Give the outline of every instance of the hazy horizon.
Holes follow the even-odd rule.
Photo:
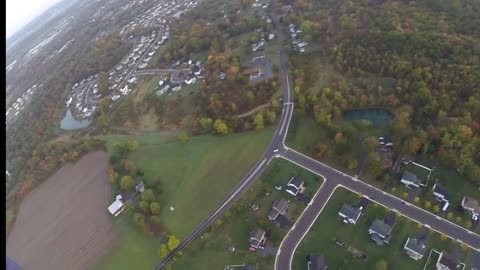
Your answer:
[[[10,38],[14,34],[31,21],[36,17],[44,12],[55,4],[62,0],[6,0],[6,39]]]

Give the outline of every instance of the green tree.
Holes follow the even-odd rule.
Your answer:
[[[134,185],[134,181],[132,177],[127,175],[128,176],[124,176],[121,178],[120,185],[121,189],[125,190],[126,191],[131,191],[133,189]]]
[[[247,91],[246,96],[248,100],[250,103],[254,103],[255,99],[255,96],[253,92],[251,91]]]
[[[168,256],[169,252],[168,248],[166,244],[162,244],[159,251],[160,257],[161,258],[163,259],[164,258],[167,256]]]
[[[270,124],[274,124],[276,121],[277,116],[275,112],[273,111],[267,111],[266,114],[268,121]]]
[[[143,212],[147,214],[151,213],[150,212],[149,203],[146,201],[143,200],[139,202],[139,205]]]
[[[280,107],[279,101],[276,99],[275,99],[271,101],[272,108],[277,109]]]
[[[365,148],[369,153],[374,152],[379,144],[377,137],[371,136],[369,137],[367,137],[364,142],[364,146]]]
[[[150,210],[153,216],[154,215],[159,215],[160,213],[160,205],[156,202],[152,202],[150,205]]]
[[[440,207],[437,205],[436,204],[433,208],[433,210],[436,214],[437,213],[440,211]]]
[[[213,120],[212,119],[207,117],[205,118],[201,117],[203,118],[200,118],[199,122],[201,127],[206,131],[210,131],[212,127]]]
[[[136,212],[134,215],[133,220],[134,218],[134,223],[140,226],[141,226],[145,225],[145,216],[141,213]]]
[[[149,202],[151,202],[155,200],[155,196],[152,190],[153,189],[145,189],[145,190],[142,194],[141,196],[142,200]]]
[[[255,129],[263,129],[264,127],[264,118],[262,113],[257,113],[253,119],[253,124],[255,125]]]
[[[186,144],[189,140],[190,139],[187,133],[185,132],[181,132],[178,137],[178,140],[181,142],[179,143]]]
[[[107,93],[109,85],[109,83],[108,74],[105,72],[103,71],[99,73],[99,78],[98,89],[100,94],[104,94]]]
[[[425,208],[429,209],[431,206],[432,205],[430,201],[425,201],[424,204]]]
[[[220,134],[221,135],[227,135],[229,131],[228,128],[227,124],[222,120],[220,119],[216,119],[214,123],[213,122],[213,127],[216,133]]]
[[[138,150],[139,146],[139,143],[135,140],[131,140],[127,142],[127,147],[130,152],[134,152],[134,151]]]
[[[167,245],[168,249],[171,251],[177,247],[180,243],[180,240],[175,237],[174,235],[170,235],[168,238]]]
[[[126,202],[125,202],[123,210],[122,212],[124,214],[122,215],[129,216],[134,212],[135,208],[135,207],[132,202],[128,201]]]

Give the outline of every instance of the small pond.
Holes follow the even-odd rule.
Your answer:
[[[343,113],[343,118],[348,121],[368,120],[372,123],[374,127],[380,128],[384,128],[388,126],[393,119],[395,115],[390,111],[386,109],[380,108],[368,108],[366,109],[355,109],[349,110]]]
[[[67,130],[73,130],[87,127],[91,122],[92,121],[87,119],[79,121],[75,119],[72,114],[70,110],[71,109],[68,109],[64,118],[62,119],[60,124],[62,129]]]

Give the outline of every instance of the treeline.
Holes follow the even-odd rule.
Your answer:
[[[345,76],[351,84],[340,85],[334,82],[329,89],[324,89],[317,94],[318,89],[311,89],[316,76],[300,68],[295,73],[295,86],[301,88],[296,98],[300,108],[304,102],[308,110],[312,111],[316,120],[322,125],[332,125],[332,119],[351,107],[384,106],[397,109],[397,114],[391,128],[398,149],[403,153],[414,155],[426,155],[431,158],[437,158],[455,168],[473,182],[480,183],[480,61],[479,18],[472,15],[480,8],[474,1],[465,1],[461,4],[457,1],[419,1],[408,4],[402,1],[362,1],[358,2],[346,1],[337,1],[335,5],[328,7],[325,2],[326,14],[304,18],[301,13],[290,15],[287,19],[303,22],[302,28],[307,20],[313,22],[313,30],[323,47],[325,54],[333,56],[334,69]],[[393,81],[389,85],[359,84],[360,79],[373,77]],[[468,15],[460,20],[458,15],[464,12]],[[447,15],[440,15],[437,10],[443,10]],[[301,84],[304,77],[306,84]]]

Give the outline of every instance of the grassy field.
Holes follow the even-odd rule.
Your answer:
[[[120,270],[143,269],[152,269],[160,260],[158,253],[159,251],[160,243],[157,239],[148,237],[137,228],[131,218],[121,218],[114,224],[114,228],[119,238],[117,245],[94,265],[90,270],[100,270],[109,269]]]
[[[441,240],[439,233],[430,230],[426,246],[425,256],[422,260],[416,261],[408,257],[403,251],[404,244],[409,236],[417,236],[421,230],[422,226],[402,216],[397,216],[390,243],[383,246],[377,246],[370,238],[367,230],[375,218],[384,219],[390,211],[380,206],[370,203],[366,211],[360,218],[356,225],[344,224],[338,217],[338,212],[343,203],[355,205],[360,201],[359,196],[342,188],[338,188],[334,195],[297,249],[293,263],[293,269],[305,269],[307,256],[312,253],[323,253],[329,269],[375,269],[375,264],[380,260],[385,260],[395,269],[422,269],[432,247],[440,251],[444,250],[448,252],[460,252],[463,261],[468,262],[472,255],[473,251],[469,249],[463,249],[450,239]],[[350,245],[369,256],[366,261],[354,258],[347,249]],[[335,239],[339,239],[344,242],[343,246],[335,245]]]
[[[291,201],[286,215],[292,222],[296,219],[306,206],[283,190],[279,191],[274,188],[275,185],[285,185],[291,176],[298,175],[304,179],[306,184],[305,194],[311,195],[318,189],[322,180],[316,176],[289,162],[280,159],[272,161],[268,168],[262,175],[242,197],[238,203],[221,219],[221,226],[215,225],[199,239],[195,240],[191,246],[186,250],[184,256],[180,258],[173,265],[173,269],[222,269],[227,265],[249,264],[258,265],[260,269],[273,269],[275,253],[264,257],[259,251],[253,252],[248,251],[248,232],[255,227],[259,227],[265,229],[269,235],[267,237],[267,246],[278,247],[288,229],[279,227],[267,219],[267,215],[274,201],[282,197]],[[254,203],[260,206],[259,210],[254,211],[250,208]],[[237,249],[233,252],[227,250],[231,245]]]
[[[132,137],[120,135],[99,136],[106,140],[108,149],[111,150],[114,144],[132,139],[137,140],[140,144],[139,150],[130,154],[128,158],[133,161],[138,168],[144,171],[146,183],[150,185],[160,181],[163,187],[163,194],[159,200],[162,206],[161,218],[167,230],[181,239],[187,235],[234,187],[250,169],[260,156],[271,139],[272,129],[270,128],[261,131],[235,134],[224,137],[207,136],[193,137],[189,143],[183,145],[178,142],[174,134],[156,134]],[[170,206],[175,208],[174,213],[169,210]]]

